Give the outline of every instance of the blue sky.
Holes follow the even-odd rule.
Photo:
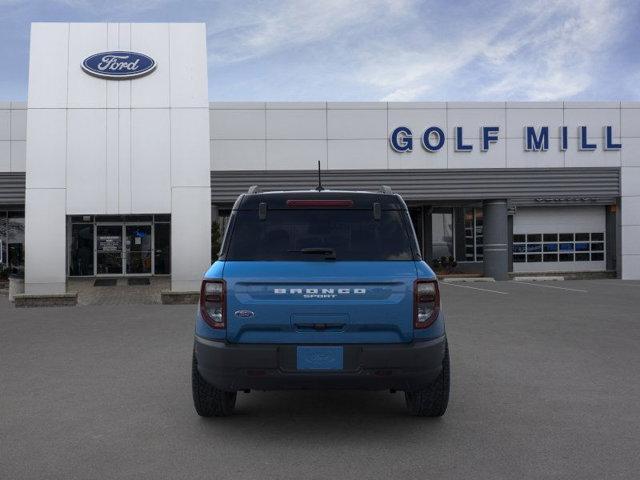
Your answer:
[[[205,21],[208,27],[209,99],[222,101],[385,100],[640,100],[640,1],[596,0],[473,1],[354,0],[204,1],[144,0],[133,1],[51,0],[0,0],[0,55],[3,67],[0,77],[0,99],[25,100],[27,95],[29,22],[35,21]]]

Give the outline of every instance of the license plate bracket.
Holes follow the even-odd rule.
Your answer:
[[[297,370],[320,371],[343,370],[343,346],[297,346]]]

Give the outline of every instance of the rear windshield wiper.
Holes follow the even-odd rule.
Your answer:
[[[309,247],[307,248],[303,248],[299,250],[288,250],[288,252],[300,253],[307,254],[324,254],[326,259],[336,259],[336,254],[334,248],[324,247]]]

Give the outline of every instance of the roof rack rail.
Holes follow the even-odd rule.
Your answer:
[[[381,185],[380,190],[381,193],[386,194],[391,194],[393,193],[392,188],[386,185]]]
[[[257,185],[254,185],[250,186],[247,192],[247,194],[254,194],[259,192],[259,186]]]

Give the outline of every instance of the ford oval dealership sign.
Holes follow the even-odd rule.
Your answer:
[[[122,51],[112,51],[94,54],[87,58],[82,63],[82,68],[86,73],[100,78],[111,79],[130,79],[140,77],[150,73],[156,68],[156,62],[150,57],[141,53]]]

